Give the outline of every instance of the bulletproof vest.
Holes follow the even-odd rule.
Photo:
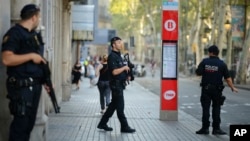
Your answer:
[[[25,33],[23,29],[21,27],[17,26],[13,28],[17,31],[17,35],[20,40],[19,44],[19,48],[16,50],[15,54],[38,53],[37,54],[43,55],[43,46],[44,44],[42,40],[41,34],[37,33],[38,32]],[[8,75],[12,76],[21,77],[42,77],[43,75],[42,71],[41,70],[38,65],[35,64],[31,61],[30,61],[20,65],[8,67],[7,71]]]
[[[117,61],[118,66],[117,67],[119,68],[124,66],[127,64],[124,64],[124,61],[122,57],[117,54],[113,52],[111,52],[111,55],[115,57],[115,59],[113,60]],[[127,76],[127,73],[125,71],[118,75],[114,76],[113,76],[111,71],[110,70],[111,78],[111,79],[122,80],[126,80]]]
[[[204,61],[204,70],[203,70],[204,72],[202,76],[202,83],[205,84],[212,84],[221,85],[223,83],[222,80],[223,76],[222,72],[223,73],[221,69],[222,69],[222,61],[218,59],[212,58],[214,59],[208,58],[210,59],[206,59],[202,60]]]

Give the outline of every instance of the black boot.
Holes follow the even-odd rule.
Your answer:
[[[227,133],[225,132],[219,128],[216,129],[213,129],[212,134],[215,135],[225,135]]]
[[[96,127],[100,129],[104,129],[106,131],[112,131],[113,129],[112,128],[107,126],[108,125],[102,125],[100,124]]]
[[[196,134],[209,134],[209,132],[208,128],[201,128],[200,130],[196,131]]]
[[[123,127],[121,128],[121,132],[126,133],[132,133],[136,131],[137,130],[130,128],[132,127],[126,126],[128,127]]]

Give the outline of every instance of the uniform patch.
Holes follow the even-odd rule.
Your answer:
[[[8,41],[9,37],[10,36],[5,36],[3,39],[3,43],[6,43]]]

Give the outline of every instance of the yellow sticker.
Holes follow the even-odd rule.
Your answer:
[[[10,36],[5,36],[3,39],[3,43],[6,43],[8,41],[9,37]]]

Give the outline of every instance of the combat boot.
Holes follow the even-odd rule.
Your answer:
[[[104,129],[106,131],[112,131],[113,129],[112,128],[107,126],[108,125],[100,125],[100,123],[97,127],[97,128],[102,129]]]
[[[225,135],[227,133],[225,132],[219,128],[217,129],[213,129],[212,134],[215,135]]]
[[[126,133],[133,133],[137,130],[130,128],[132,127],[126,126],[128,127],[123,127],[121,128],[121,132]]]
[[[200,130],[196,131],[196,134],[206,134],[204,135],[209,134],[209,132],[208,128],[201,128]]]

